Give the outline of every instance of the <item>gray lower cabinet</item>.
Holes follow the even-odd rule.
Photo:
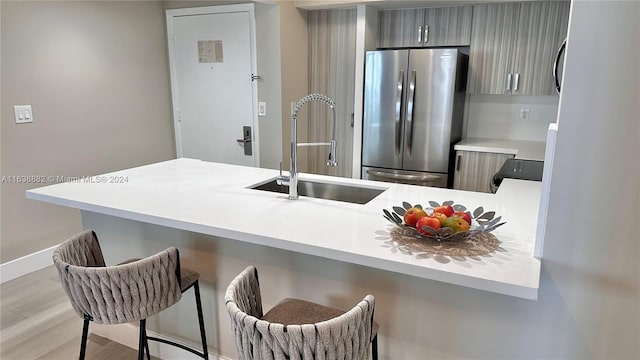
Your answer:
[[[556,52],[566,36],[570,5],[569,1],[538,1],[534,2],[489,4],[473,5],[473,23],[471,39],[467,92],[481,94],[546,95],[555,95],[552,70]]]
[[[491,192],[490,183],[494,174],[498,172],[507,159],[515,158],[513,154],[507,154],[467,151],[462,151],[458,150],[456,153],[456,159],[454,177],[454,189],[459,190],[475,191],[480,192]]]
[[[413,9],[383,10],[379,11],[379,26],[377,48],[426,47],[437,46],[469,46],[471,36],[472,5],[461,6]]]

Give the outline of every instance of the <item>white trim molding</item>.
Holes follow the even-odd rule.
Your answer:
[[[41,269],[53,264],[52,256],[54,251],[58,245],[55,245],[51,247],[4,263],[0,264],[0,284],[1,284],[19,277]]]

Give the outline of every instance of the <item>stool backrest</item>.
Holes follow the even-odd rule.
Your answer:
[[[293,325],[286,325],[260,320],[263,315],[257,272],[254,266],[249,266],[232,281],[227,290],[225,297],[226,306],[231,318],[231,324],[239,357],[243,360],[262,359],[288,359],[319,360],[324,359],[351,360],[370,359],[374,304],[373,295],[368,295],[349,311],[335,318],[313,324]]]
[[[144,259],[118,266],[105,266],[103,257],[96,234],[91,231],[85,231],[62,243],[54,252],[53,259],[63,286],[75,311],[83,318],[88,318],[96,323],[111,324],[131,322],[145,319],[174,304],[181,298],[179,260],[178,249],[170,248]]]

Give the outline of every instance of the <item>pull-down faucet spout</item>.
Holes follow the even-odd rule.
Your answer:
[[[298,198],[298,193],[297,148],[299,146],[330,146],[327,165],[333,167],[337,166],[336,157],[336,119],[335,102],[327,96],[320,94],[309,94],[298,101],[295,105],[291,117],[291,145],[290,168],[288,177],[282,175],[282,169],[280,169],[280,176],[276,179],[279,185],[289,185],[289,199],[294,200]],[[297,143],[297,119],[299,111],[304,105],[311,101],[322,101],[331,108],[333,117],[332,126],[332,138],[330,142],[310,143]]]

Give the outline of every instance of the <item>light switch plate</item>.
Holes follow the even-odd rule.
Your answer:
[[[266,102],[259,102],[258,105],[258,115],[261,116],[266,116]]]
[[[19,106],[14,106],[14,110],[15,122],[17,124],[25,123],[29,123],[33,122],[33,117],[31,105],[17,105]]]

